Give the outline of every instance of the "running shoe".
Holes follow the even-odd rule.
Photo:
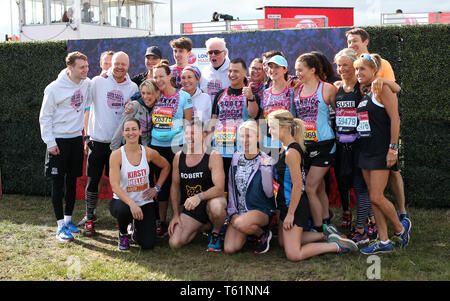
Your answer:
[[[88,219],[87,220],[87,216],[84,216],[82,220],[76,225],[79,227],[83,227]],[[93,222],[96,223],[98,222],[98,218],[95,213],[93,217]]]
[[[341,226],[342,228],[346,229],[350,229],[352,224],[352,213],[346,213],[344,212],[342,217]]]
[[[371,242],[368,246],[361,249],[361,253],[368,255],[382,253],[388,253],[393,251],[394,247],[391,241],[390,241],[386,244],[381,243],[378,239],[376,239]]]
[[[360,233],[355,229],[350,233],[349,238],[350,239],[353,241],[358,245],[367,243],[370,240],[365,230],[363,234]]]
[[[409,215],[406,213],[399,213],[398,216],[400,221],[401,221],[405,218],[409,218]]]
[[[156,231],[157,237],[162,238],[166,237],[168,234],[168,227],[166,222],[165,221],[161,221],[157,220],[157,224]]]
[[[77,228],[75,224],[71,221],[67,223],[66,226],[69,230],[72,235],[80,234],[81,232],[81,230]]]
[[[256,247],[254,251],[255,254],[262,254],[268,252],[270,247],[270,241],[272,237],[272,233],[270,230],[266,230],[257,241],[257,243]]]
[[[409,233],[411,229],[411,221],[407,218],[405,217],[401,222],[404,228],[404,229],[403,233],[399,235],[395,234],[392,239],[394,240],[394,245],[397,247],[404,247],[409,244],[410,237]]]
[[[223,236],[214,232],[211,232],[209,236],[209,243],[207,249],[208,252],[219,252],[223,250]]]
[[[66,242],[73,241],[74,239],[73,235],[71,234],[69,229],[64,225],[63,227],[58,230],[57,231],[56,238],[60,240],[58,241]]]
[[[335,234],[343,238],[348,238],[343,233],[339,232],[335,226],[331,224],[325,225],[324,223],[323,228],[323,232],[328,241],[328,239],[331,234]]]
[[[85,236],[89,237],[93,237],[96,233],[95,228],[94,230],[94,225],[92,220],[88,220],[87,222],[86,220],[84,227],[85,227],[84,234]]]
[[[377,239],[378,235],[376,224],[369,222],[367,225],[367,234],[370,240],[373,240]]]
[[[128,225],[127,230],[128,236],[129,234],[131,238],[131,242],[137,244],[137,233],[136,229],[134,225],[134,221]]]
[[[336,252],[340,255],[352,251],[357,251],[358,249],[358,245],[357,247],[356,243],[349,239],[345,238],[342,237],[336,234],[331,234],[328,238],[328,242],[333,242],[337,244],[339,248],[340,249]]]
[[[119,240],[118,249],[121,251],[125,251],[130,249],[130,236],[128,235],[122,235],[119,231]]]

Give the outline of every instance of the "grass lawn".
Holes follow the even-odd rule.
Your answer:
[[[276,238],[272,240],[271,248],[268,253],[257,256],[252,253],[250,247],[246,246],[242,252],[234,255],[205,252],[207,241],[205,236],[198,235],[192,244],[178,250],[169,249],[167,238],[158,240],[156,248],[150,251],[143,251],[133,244],[130,251],[120,253],[117,249],[117,229],[108,209],[109,201],[100,201],[97,213],[99,220],[96,229],[100,234],[93,238],[79,236],[73,243],[60,243],[55,238],[56,224],[50,198],[45,197],[14,195],[4,195],[0,200],[0,280],[100,280],[215,281],[255,281],[266,280],[270,281],[287,280],[293,281],[308,280],[368,280],[367,273],[373,263],[367,261],[368,257],[358,252],[342,255],[329,254],[318,256],[302,262],[293,263],[286,260],[283,249],[278,245]],[[450,280],[450,209],[429,210],[413,208],[407,208],[413,224],[410,244],[404,249],[397,249],[393,253],[380,255],[380,280]],[[77,200],[73,219],[76,224],[84,214],[84,201]],[[335,221],[340,225],[341,209],[335,209],[337,217]]]

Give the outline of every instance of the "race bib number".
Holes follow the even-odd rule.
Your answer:
[[[236,135],[237,127],[236,125],[232,123],[231,124],[227,123],[229,124],[219,124],[216,129],[214,135],[216,144],[221,145],[228,144],[226,145],[234,144],[236,141]]]
[[[357,127],[357,112],[356,108],[338,108],[336,114],[336,125],[340,127],[350,127],[354,128]]]
[[[318,140],[317,136],[316,123],[314,122],[306,122],[304,123],[305,127],[305,132],[304,137],[305,141],[312,141],[317,142]]]
[[[264,109],[264,116],[267,121],[268,117],[268,116],[271,112],[282,109],[286,110],[285,106],[266,106]]]
[[[162,129],[170,129],[172,128],[173,116],[173,108],[167,107],[155,107],[153,111],[152,118],[152,122],[155,128]]]
[[[369,120],[369,116],[367,111],[363,111],[365,112],[359,112],[358,115],[359,123],[357,127],[357,130],[362,137],[366,137],[370,136],[371,129],[370,126]]]

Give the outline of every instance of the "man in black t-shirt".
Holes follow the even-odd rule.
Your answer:
[[[223,226],[225,221],[227,201],[224,197],[224,190],[225,174],[223,168],[222,156],[215,150],[207,153],[205,141],[208,133],[200,120],[195,120],[187,125],[185,129],[185,142],[186,150],[180,151],[175,155],[173,162],[171,193],[171,199],[173,211],[173,216],[168,229],[170,237],[169,244],[172,248],[179,248],[193,240],[198,232],[210,230],[212,225],[212,230],[209,236],[210,240],[207,251],[217,252],[223,250]]]

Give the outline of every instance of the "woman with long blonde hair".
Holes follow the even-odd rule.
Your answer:
[[[303,121],[293,117],[289,111],[285,110],[277,110],[270,113],[268,119],[268,123],[272,139],[281,141],[282,147],[278,161],[275,166],[274,177],[274,189],[278,206],[280,210],[280,220],[278,234],[280,245],[284,247],[287,259],[291,261],[299,261],[319,254],[335,252],[340,254],[359,249],[354,242],[350,240],[333,233],[327,232],[327,237],[321,232],[303,232],[303,228],[307,226],[310,215],[309,201],[305,191],[305,186],[304,155],[306,148],[304,144],[304,128]]]

